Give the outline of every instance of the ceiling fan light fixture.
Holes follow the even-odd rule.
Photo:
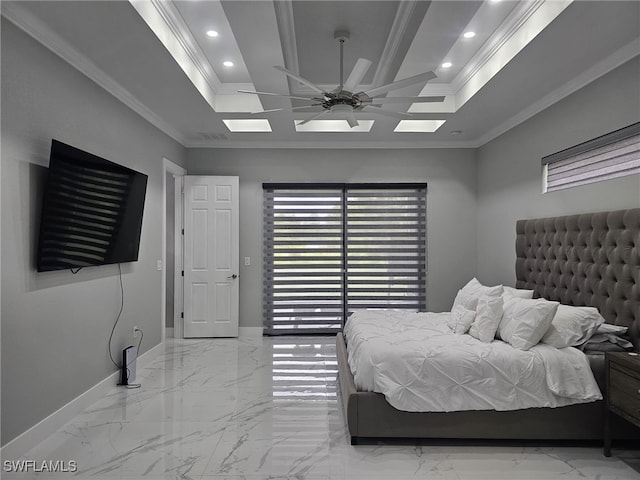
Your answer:
[[[334,104],[329,109],[334,116],[345,119],[351,128],[358,126],[359,124],[354,115],[354,109],[351,105],[347,104]]]
[[[316,120],[310,120],[306,122],[299,120],[295,120],[294,123],[296,132],[321,133],[365,133],[370,132],[374,124],[374,120],[360,120],[357,125],[359,126],[351,127],[345,119],[318,119]]]
[[[353,112],[353,108],[349,105],[341,104],[338,104],[331,106],[330,109],[332,113],[343,114],[349,114]]]

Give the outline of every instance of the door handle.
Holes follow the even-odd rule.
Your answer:
[[[236,274],[231,274],[233,275],[226,277],[231,279],[235,279],[239,276]]]

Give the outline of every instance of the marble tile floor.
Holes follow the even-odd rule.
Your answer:
[[[336,364],[334,339],[330,337],[263,337],[256,338],[184,340],[167,338],[166,351],[138,373],[139,389],[116,387],[104,398],[93,405],[19,459],[33,461],[41,472],[1,472],[0,477],[7,480],[52,479],[132,480],[136,479],[249,480],[267,479],[308,480],[403,480],[407,479],[460,480],[539,480],[563,479],[624,480],[640,479],[640,474],[628,465],[638,461],[639,452],[615,450],[612,458],[605,458],[598,446],[579,447],[481,444],[418,445],[395,443],[351,446],[336,392]],[[60,460],[69,471],[70,461],[76,462],[76,472],[47,472],[45,466]]]

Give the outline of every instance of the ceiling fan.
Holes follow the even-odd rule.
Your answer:
[[[345,118],[351,128],[359,125],[353,112],[365,110],[386,116],[403,119],[412,115],[402,112],[394,112],[382,109],[380,105],[388,103],[442,102],[446,98],[443,96],[403,97],[380,97],[390,91],[420,83],[424,83],[436,77],[435,73],[431,71],[420,74],[377,87],[355,93],[353,92],[361,82],[371,65],[371,61],[363,58],[359,58],[347,79],[343,82],[343,51],[345,41],[349,39],[349,31],[339,30],[334,33],[334,38],[339,41],[340,51],[340,83],[333,91],[326,91],[308,80],[281,66],[273,67],[315,91],[319,94],[310,97],[276,94],[276,93],[239,90],[239,92],[266,96],[279,96],[309,102],[310,105],[288,108],[281,108],[263,111],[259,113],[267,113],[279,111],[308,109],[314,107],[322,106],[322,111],[298,124],[304,124],[328,114],[340,114],[340,118]]]

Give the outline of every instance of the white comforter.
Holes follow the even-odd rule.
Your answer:
[[[383,393],[390,404],[399,410],[412,411],[511,410],[535,407],[556,407],[598,400],[602,397],[585,355],[575,348],[558,349],[541,343],[526,351],[519,350],[504,342],[497,340],[490,343],[483,343],[469,335],[455,335],[447,325],[447,313],[412,313],[388,311],[355,311],[347,321],[344,331],[347,342],[349,364],[359,390]]]

